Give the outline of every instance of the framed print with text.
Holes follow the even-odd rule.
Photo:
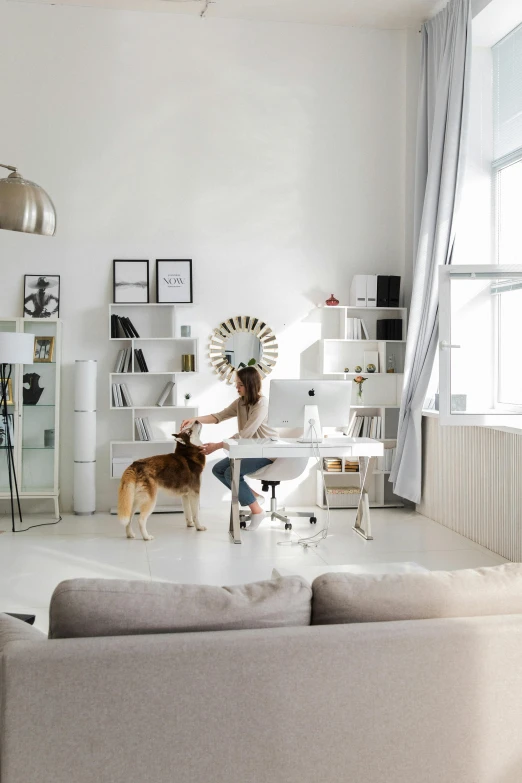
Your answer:
[[[156,259],[156,298],[158,303],[193,303],[192,264],[192,260],[178,260]]]

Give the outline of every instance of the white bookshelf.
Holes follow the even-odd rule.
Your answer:
[[[111,441],[109,462],[110,478],[119,479],[124,465],[141,458],[173,452],[175,444],[172,435],[178,431],[184,418],[196,416],[198,412],[197,406],[183,404],[185,393],[195,394],[190,385],[190,378],[199,372],[199,340],[194,337],[179,337],[181,324],[191,325],[189,304],[135,304],[111,303],[109,307],[109,343],[113,345],[111,364],[114,369],[119,350],[130,347],[132,354],[131,372],[110,372],[108,387],[110,411],[126,412],[128,419],[128,439]],[[140,337],[111,337],[111,319],[112,315],[129,317]],[[126,384],[132,399],[132,406],[114,406],[112,389],[115,384]],[[139,440],[135,423],[138,417],[148,417],[153,436],[151,440]],[[195,358],[195,371],[182,372],[182,354],[193,354]],[[155,403],[168,381],[173,381],[175,385],[162,407]],[[141,372],[134,352],[137,347],[142,349],[149,371]],[[169,497],[167,510],[180,510],[181,504]]]
[[[319,308],[322,336],[309,352],[307,374],[320,378],[336,380],[346,380],[351,401],[352,412],[360,415],[381,417],[383,437],[379,439],[386,449],[394,448],[396,444],[399,411],[404,380],[404,365],[407,329],[407,308],[339,306]],[[400,507],[404,504],[392,491],[392,487],[388,480],[390,471],[375,469],[369,485],[369,499],[371,507]],[[344,470],[346,460],[342,459],[342,472],[325,472],[325,486],[334,488],[359,487],[361,474]],[[402,319],[402,340],[377,340],[377,322],[381,319]],[[364,321],[369,339],[347,339],[347,318],[359,318]],[[329,495],[330,507],[347,508],[358,506],[358,494]],[[327,507],[321,471],[317,470],[317,504],[322,508]],[[367,373],[364,358],[365,352],[372,352],[378,355],[377,372]],[[357,396],[358,387],[352,380],[360,374],[367,378],[363,386],[363,399],[361,405]],[[395,372],[387,372],[390,356],[394,360]],[[362,371],[355,371],[356,366],[362,367]]]

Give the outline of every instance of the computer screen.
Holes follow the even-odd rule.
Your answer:
[[[275,428],[305,428],[304,419],[305,406],[317,406],[321,427],[345,427],[349,426],[350,412],[351,384],[345,381],[313,380],[272,380],[270,387],[268,425]],[[316,434],[321,437],[319,430]]]

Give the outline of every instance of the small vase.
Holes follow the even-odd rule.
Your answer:
[[[363,402],[364,395],[363,392],[362,385],[360,385],[356,397],[357,401],[357,405],[361,406],[361,405],[365,404]]]
[[[339,300],[335,298],[334,293],[333,295],[332,293],[330,298],[326,300],[326,305],[331,306],[335,306],[339,305]]]

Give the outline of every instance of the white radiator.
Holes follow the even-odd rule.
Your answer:
[[[423,417],[423,481],[422,502],[416,506],[419,512],[504,557],[515,562],[522,562],[522,435],[504,432],[482,427],[464,427],[440,426],[437,417]]]

